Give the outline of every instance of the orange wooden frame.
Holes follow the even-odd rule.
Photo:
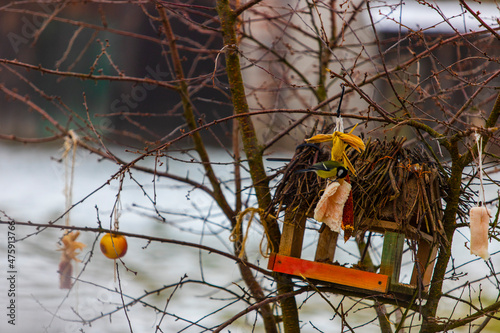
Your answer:
[[[312,279],[319,280],[354,288],[382,293],[387,293],[389,285],[389,276],[360,270],[352,269],[340,266],[301,259],[272,253],[269,259],[268,265],[268,269],[278,272]]]

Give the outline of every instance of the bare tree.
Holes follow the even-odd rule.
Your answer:
[[[75,292],[74,286],[83,283],[119,296],[117,306],[92,317],[76,311],[73,317],[61,317],[82,327],[122,313],[131,332],[139,326],[128,313],[141,306],[160,318],[143,331],[167,332],[172,322],[182,322],[183,330],[222,332],[246,317],[246,329],[273,332],[321,331],[320,324],[331,320],[345,332],[378,327],[384,332],[416,330],[423,332],[449,331],[463,326],[477,333],[498,319],[500,286],[493,260],[483,261],[487,274],[474,281],[459,273],[471,267],[474,256],[458,265],[452,249],[468,224],[467,211],[476,201],[479,160],[488,185],[498,186],[498,118],[500,114],[500,84],[498,3],[420,1],[412,3],[373,1],[188,1],[72,1],[10,1],[0,7],[0,19],[4,40],[0,56],[3,94],[1,140],[29,144],[64,142],[67,182],[65,213],[50,221],[21,222],[6,209],[1,223],[29,230],[19,242],[29,241],[54,228],[74,232],[61,238],[64,256],[58,271],[67,278],[61,285],[70,290],[61,304]],[[331,132],[335,124],[336,109],[343,97],[341,112],[347,128],[359,123],[354,134],[377,139],[405,137],[400,147],[423,149],[442,177],[439,230],[434,233],[439,248],[427,291],[404,300],[388,294],[358,292],[327,283],[270,271],[261,266],[269,254],[279,252],[284,224],[303,222],[307,229],[324,230],[308,217],[326,183],[310,176],[299,178],[293,172],[305,165],[265,166],[265,157],[284,150],[292,157],[296,147],[315,134]],[[194,248],[236,264],[240,275],[231,285],[187,277],[182,266],[176,268],[176,276],[183,276],[177,283],[164,282],[139,294],[129,292],[122,282],[124,274],[159,274],[140,267],[127,267],[127,256],[116,260],[117,290],[85,280],[83,273],[91,267],[97,242],[104,231],[149,244],[173,244],[182,249]],[[215,226],[223,247],[190,241],[185,232],[172,239],[119,230],[121,199],[129,184],[139,189],[149,202],[149,207],[133,206],[134,212],[161,222],[163,228],[176,230],[170,219],[180,213],[168,205],[169,198],[159,188],[164,178],[185,186],[187,194],[203,192],[209,209],[197,217],[200,230]],[[83,198],[71,198],[72,162],[77,151],[87,151],[119,167],[104,183]],[[219,301],[217,310],[194,317],[180,311],[176,295],[184,296],[183,286],[203,285],[206,300]],[[72,226],[69,219],[71,211],[111,184],[117,188],[113,206],[85,212],[89,217],[88,225]],[[375,272],[380,269],[368,250],[370,238],[355,231],[358,265]],[[294,195],[281,190],[287,181],[300,196],[307,190],[315,200],[281,206]],[[490,220],[489,237],[492,242],[498,241],[498,213]],[[96,235],[94,243],[84,248],[77,240],[77,232]],[[87,253],[80,272],[69,269],[80,253]],[[498,199],[487,197],[480,204],[498,208]],[[485,284],[498,294],[494,297],[480,294]],[[191,176],[185,167],[201,169],[202,177]],[[304,309],[309,303],[320,304],[313,315]],[[152,175],[151,187],[136,174]],[[102,209],[110,210],[109,221],[101,222]],[[175,162],[184,166],[174,171],[168,167]],[[44,130],[27,131],[31,123]],[[225,157],[213,153],[214,145]],[[213,317],[226,319],[214,324]],[[403,168],[402,160],[394,167]]]

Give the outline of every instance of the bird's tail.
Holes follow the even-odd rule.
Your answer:
[[[278,162],[289,162],[293,159],[287,158],[268,158],[265,160],[269,161]]]
[[[302,169],[295,171],[295,173],[299,173],[310,172],[316,171],[315,169],[309,168],[307,169]]]

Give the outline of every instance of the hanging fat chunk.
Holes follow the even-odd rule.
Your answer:
[[[351,190],[351,186],[348,182],[342,181],[341,183],[337,182],[333,182],[326,188],[315,209],[314,214],[314,218],[319,222],[324,222],[333,232],[340,232],[343,214],[343,209]]]
[[[470,253],[481,257],[485,260],[489,259],[490,256],[488,250],[488,231],[489,223],[491,212],[486,207],[482,206],[483,207],[475,207],[471,208],[470,213],[470,231],[471,235],[470,244]]]

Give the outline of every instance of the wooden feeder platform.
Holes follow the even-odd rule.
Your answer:
[[[325,243],[325,239],[338,238],[338,234],[326,228],[321,232],[314,261],[302,259],[283,252],[271,254],[268,263],[268,269],[277,272],[292,275],[302,279],[314,280],[321,283],[333,284],[336,288],[357,292],[361,294],[392,294],[404,300],[410,300],[421,285],[419,294],[425,297],[430,282],[438,248],[430,235],[427,235],[418,242],[418,248],[410,283],[404,284],[399,282],[404,242],[407,236],[396,231],[396,223],[389,221],[379,221],[378,226],[369,231],[381,232],[380,227],[388,228],[383,231],[384,237],[379,273],[371,272],[355,268],[348,268],[333,263],[336,242]],[[281,241],[287,243],[287,239],[282,237]]]

